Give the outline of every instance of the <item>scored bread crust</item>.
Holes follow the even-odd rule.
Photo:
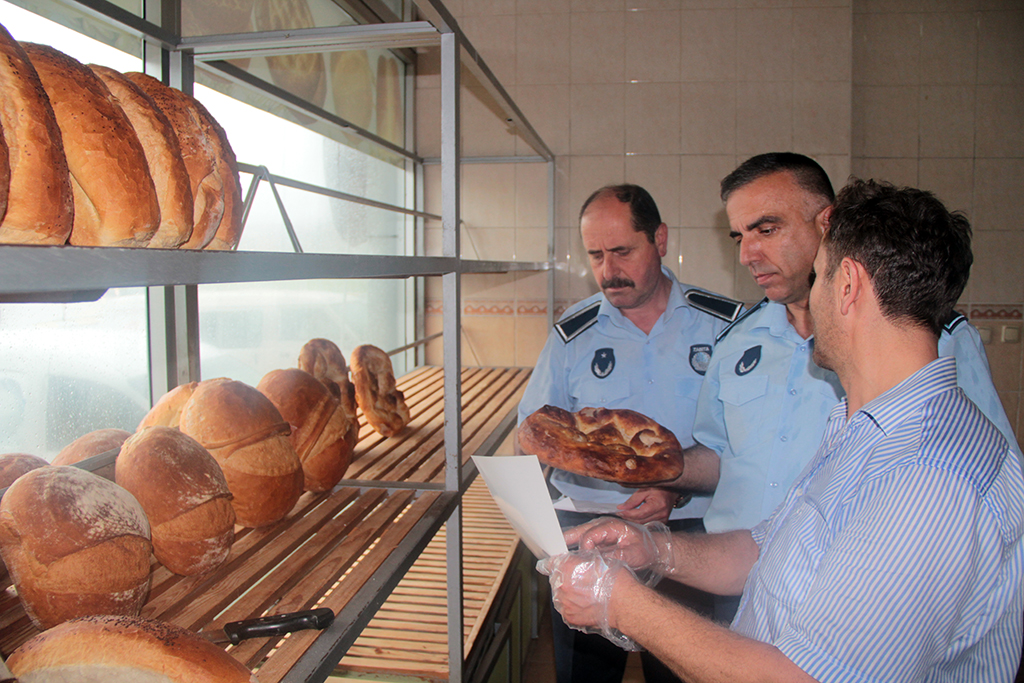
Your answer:
[[[88,458],[116,449],[120,449],[125,440],[132,435],[129,431],[117,428],[104,428],[89,432],[79,437],[61,449],[50,463],[54,465],[72,465]]]
[[[104,83],[84,64],[53,48],[32,43],[22,43],[37,72],[49,98],[60,129],[72,185],[74,201],[74,221],[69,241],[71,245],[141,247],[147,245],[160,223],[160,210],[145,154],[132,125],[113,99]]]
[[[189,176],[181,152],[177,137],[169,120],[145,92],[121,73],[108,67],[90,63],[89,67],[102,80],[133,126],[144,151],[157,194],[161,217],[158,228],[149,243],[150,248],[176,248],[187,240],[192,232],[193,202]]]
[[[136,430],[139,431],[149,426],[158,425],[177,428],[179,424],[181,412],[198,385],[196,381],[177,386],[165,393],[153,406],[140,422]]]
[[[377,432],[386,437],[390,437],[402,430],[410,421],[410,414],[402,392],[397,389],[391,361],[385,351],[373,345],[362,345],[355,348],[350,356],[352,380],[355,390],[356,401],[369,423]]]
[[[678,478],[683,472],[682,448],[672,432],[649,418],[635,411],[624,409],[586,408],[574,413],[546,404],[526,418],[519,427],[517,434],[520,445],[525,453],[536,455],[541,462],[562,470],[607,481],[631,485],[664,483]]]
[[[259,683],[254,675],[220,647],[189,631],[169,623],[133,617],[103,615],[71,620],[34,637],[23,644],[10,655],[6,664],[22,683],[33,683],[47,681],[101,680],[110,683],[135,683],[141,681],[168,681],[172,683]]]
[[[116,482],[134,495],[144,509],[151,525],[154,553],[158,560],[173,573],[187,576],[205,572],[221,564],[227,557],[234,538],[235,514],[230,504],[231,496],[226,479],[219,465],[203,446],[190,437],[171,427],[153,426],[139,431],[126,441],[117,459]]]
[[[7,149],[10,180],[7,203],[0,229],[0,243],[35,244],[64,244],[71,233],[74,213],[74,200],[62,138],[52,107],[36,71],[24,48],[0,25],[0,90],[5,94],[0,100],[0,127]]]

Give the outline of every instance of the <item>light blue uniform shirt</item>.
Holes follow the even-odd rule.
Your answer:
[[[1024,481],[1019,460],[996,428],[956,385],[956,360],[946,357],[932,362],[855,413],[847,423],[845,399],[832,411],[821,447],[772,517],[751,531],[761,553],[748,578],[732,630],[775,646],[806,672],[819,681],[1012,683],[1021,654],[1024,601]]]
[[[520,422],[546,403],[573,412],[586,407],[629,409],[642,413],[672,431],[684,448],[694,443],[691,436],[697,398],[716,337],[727,325],[726,321],[691,306],[683,295],[691,287],[678,282],[670,270],[663,267],[662,272],[673,281],[667,308],[648,335],[640,330],[600,293],[571,306],[561,320],[567,320],[592,306],[598,306],[597,321],[566,342],[554,329],[549,335],[520,403],[518,416]],[[555,469],[550,481],[563,494],[578,500],[620,504],[637,490]],[[707,507],[709,496],[694,496],[690,503],[672,512],[671,519],[699,518]]]
[[[768,518],[819,446],[831,408],[845,395],[836,375],[817,366],[812,359],[813,339],[802,339],[787,319],[785,305],[764,300],[742,317],[718,340],[698,403],[693,439],[718,453],[721,459],[719,483],[703,523],[710,533],[749,528]],[[949,324],[939,338],[939,355],[957,358],[959,385],[1006,437],[1017,454],[1019,449],[991,379],[986,356],[977,331],[961,316]]]

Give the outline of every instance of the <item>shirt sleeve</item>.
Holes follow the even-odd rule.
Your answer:
[[[720,397],[719,361],[720,355],[713,353],[698,396],[693,431],[693,440],[711,449],[721,456],[728,447],[728,438],[725,429],[724,412]]]
[[[518,423],[546,404],[568,409],[569,403],[566,374],[565,343],[552,331],[549,335],[536,363],[518,407]]]

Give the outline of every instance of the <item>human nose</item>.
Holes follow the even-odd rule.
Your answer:
[[[760,250],[756,240],[751,237],[745,237],[740,241],[739,248],[739,262],[744,266],[748,267],[759,259],[760,254]]]
[[[601,281],[607,281],[613,279],[619,272],[619,267],[617,263],[617,257],[613,254],[605,254],[600,266],[601,269],[600,276]]]

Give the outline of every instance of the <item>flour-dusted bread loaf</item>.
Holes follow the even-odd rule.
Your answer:
[[[204,573],[222,564],[227,557],[234,539],[235,516],[227,482],[221,469],[207,449],[190,437],[173,428],[153,425],[138,432],[126,441],[117,460],[115,481],[135,496],[145,511],[151,526],[154,555],[167,569],[179,575],[189,576]]]
[[[190,180],[194,206],[192,235],[180,247],[190,249],[204,249],[231,250],[236,248],[242,232],[242,198],[236,158],[223,129],[198,100],[147,75],[137,72],[128,72],[126,77],[141,88],[167,117],[175,131]]]
[[[21,683],[258,683],[256,677],[222,648],[187,630],[168,623],[134,617],[114,616],[91,616],[66,622],[28,640],[10,655],[7,665]]]
[[[76,439],[63,448],[54,458],[50,464],[57,465],[73,465],[87,459],[116,449],[118,450],[131,433],[125,430],[117,428],[104,428],[89,432]],[[110,480],[114,481],[114,468],[112,464],[98,469],[90,468],[93,472]]]
[[[23,47],[0,25],[0,90],[3,94],[4,106],[0,107],[0,126],[7,158],[7,200],[0,224],[0,243],[31,244],[64,244],[71,233],[74,209],[72,188],[60,130],[49,100],[37,73]]]
[[[31,43],[22,44],[37,72],[48,96],[60,129],[74,195],[74,221],[69,241],[72,245],[145,247],[160,224],[160,211],[156,193],[144,152],[132,125],[100,79],[84,64],[53,48]]]
[[[381,435],[389,437],[401,431],[409,422],[410,414],[402,393],[397,389],[392,365],[390,359],[382,349],[371,345],[360,345],[350,355],[352,380],[358,405],[363,412],[369,424]]]
[[[135,431],[140,431],[146,427],[157,425],[178,428],[181,412],[199,383],[191,382],[176,387],[167,392],[160,398],[143,418]]]
[[[22,475],[32,470],[50,465],[47,461],[37,456],[23,453],[7,453],[0,455],[0,489],[7,488]]]
[[[307,372],[296,368],[273,370],[261,379],[256,388],[273,402],[284,419],[291,425],[290,439],[302,464],[306,491],[320,492],[328,490],[335,486],[342,477],[352,459],[352,444],[350,436],[354,425],[336,396],[322,383]]]
[[[303,491],[304,477],[300,461],[289,439],[290,427],[270,400],[255,388],[238,381],[222,378],[200,382],[181,412],[179,429],[203,445],[221,466],[233,497],[232,501],[238,524],[248,527],[259,527],[279,521],[292,509]]]
[[[38,628],[45,629],[75,617],[99,614],[138,615],[149,592],[151,543],[149,525],[141,505],[128,491],[103,478],[71,465],[33,469],[15,481],[0,501],[0,549],[26,613]]]
[[[170,122],[148,95],[121,73],[108,67],[90,64],[92,71],[101,79],[131,123],[142,146],[155,187],[160,209],[160,224],[147,246],[154,248],[176,248],[187,240],[192,232],[193,204],[190,180],[181,152],[177,137]]]

